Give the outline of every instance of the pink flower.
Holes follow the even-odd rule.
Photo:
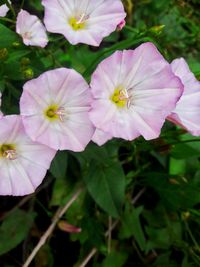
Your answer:
[[[29,194],[34,192],[37,186],[39,186],[46,174],[46,172],[49,167],[52,160],[55,155],[56,151],[49,148],[43,145],[35,143],[26,135],[22,122],[20,115],[11,115],[3,117],[0,121],[0,189],[0,195],[14,195],[16,196]]]
[[[96,129],[92,138],[92,141],[99,145],[100,146],[106,143],[107,141],[112,139],[112,135],[109,133],[107,133],[101,130],[96,128]]]
[[[101,42],[103,38],[107,36],[114,31],[115,31],[117,26],[126,16],[121,0],[84,0],[80,1],[72,0],[42,0],[42,4],[44,5],[45,9],[45,15],[44,22],[48,31],[50,32],[63,34],[70,43],[74,45],[80,43],[84,43],[89,45],[98,46]]]
[[[16,28],[16,32],[22,36],[24,44],[26,45],[30,45],[35,46],[44,47],[46,46],[48,42],[48,38],[46,33],[46,29],[45,28],[37,16],[29,14],[28,12],[22,9],[19,13],[17,17]]]
[[[97,128],[112,135],[110,136],[122,138],[128,140],[132,140],[141,135],[147,140],[157,138],[164,123],[166,118],[175,107],[176,103],[182,94],[182,84],[179,78],[175,76],[171,70],[170,66],[152,43],[144,43],[134,50],[130,50],[118,51],[100,63],[92,76],[91,85],[92,94],[94,98],[90,115],[91,120]]]
[[[9,11],[9,9],[6,4],[4,4],[0,6],[0,17],[5,17],[6,16],[8,11]],[[11,4],[10,0],[9,3]]]
[[[198,137],[200,134],[200,82],[198,81],[190,70],[186,62],[183,58],[179,58],[172,61],[171,65],[173,73],[180,78],[184,86],[183,95],[177,103],[176,107],[168,118],[171,121],[183,127],[193,135]]]
[[[63,150],[67,149],[75,151],[83,151],[91,139],[94,132],[94,128],[89,118],[88,112],[90,108],[91,100],[91,96],[88,85],[80,74],[73,70],[64,68],[60,68],[54,70],[48,71],[44,73],[37,78],[29,81],[25,84],[20,103],[21,114],[23,118],[24,125],[27,133],[33,140],[47,145],[55,149],[59,149]]]

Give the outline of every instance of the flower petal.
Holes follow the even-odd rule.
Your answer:
[[[8,11],[9,11],[9,9],[6,4],[4,4],[0,6],[0,17],[5,17],[6,16]],[[10,0],[9,3],[11,4]]]
[[[74,0],[43,0],[42,3],[45,9],[45,13],[44,22],[48,31],[51,32],[63,34],[70,43],[74,45],[80,43],[85,43],[89,45],[99,46],[99,45],[103,38],[107,36],[116,29],[117,26],[126,16],[121,0],[97,0],[83,0],[78,2]],[[75,17],[85,16],[85,26],[79,30],[74,30],[70,23],[70,18],[77,18]]]
[[[33,140],[49,146],[55,149],[62,149],[60,150],[69,149],[75,151],[83,151],[89,142],[94,132],[94,128],[89,118],[88,113],[90,109],[91,100],[91,96],[88,85],[80,74],[70,69],[60,68],[54,70],[48,71],[44,73],[37,78],[27,82],[24,86],[23,93],[20,102],[21,115],[23,116],[23,123],[28,134]],[[55,106],[56,110],[51,112],[59,112],[60,109],[64,112],[63,117],[61,111],[61,117],[56,115],[54,120],[49,119],[45,112],[50,106]]]
[[[186,62],[183,58],[173,60],[171,64],[172,70],[181,80],[184,86],[184,90],[183,94],[177,104],[176,107],[168,118],[171,121],[181,126],[190,132],[193,136],[200,136],[200,82],[196,79],[194,75],[190,70]]]
[[[44,47],[46,46],[48,42],[48,38],[46,33],[46,29],[45,28],[37,16],[29,14],[28,12],[22,9],[20,9],[22,10],[18,13],[16,25],[16,32],[22,36],[24,44],[27,45],[37,46]]]
[[[92,108],[90,112],[90,117],[92,121],[97,128],[110,134],[114,137],[123,138],[127,140],[132,140],[142,134],[146,140],[158,137],[162,126],[166,118],[174,108],[182,93],[182,84],[179,78],[175,76],[171,70],[170,66],[152,43],[146,43],[133,50],[118,51],[100,63],[92,76],[91,83],[91,87],[94,100],[92,104]],[[111,99],[116,90],[124,90],[127,92],[125,96],[127,103],[124,107],[119,106]]]
[[[36,188],[40,185],[46,174],[47,169],[49,168],[52,160],[55,155],[56,151],[48,147],[34,142],[26,135],[22,121],[21,116],[15,115],[11,115],[9,116],[4,116],[0,121],[0,128],[4,130],[0,132],[0,195],[14,195],[16,196],[29,194],[34,192]],[[5,157],[1,150],[3,145],[13,145],[16,150],[16,157],[12,159]]]

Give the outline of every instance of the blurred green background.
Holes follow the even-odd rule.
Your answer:
[[[101,148],[91,143],[83,153],[59,152],[54,160],[45,180],[34,195],[23,197],[0,197],[0,267],[21,267],[51,222],[56,210],[68,201],[78,186],[82,188],[81,194],[57,225],[53,233],[37,254],[30,266],[43,267],[76,267],[80,266],[103,267],[140,267],[144,266],[161,267],[200,267],[200,138],[194,137],[168,122],[164,126],[160,138],[148,142],[141,138],[131,142],[112,140]],[[146,41],[153,41],[166,59],[170,61],[178,57],[184,57],[197,78],[200,79],[200,0],[185,1],[177,0],[123,0],[127,13],[127,24],[121,32],[115,32],[105,39],[99,48],[90,47],[85,45],[71,46],[61,35],[49,34],[50,44],[44,49],[24,46],[19,36],[15,35],[15,17],[10,11],[6,18],[0,18],[0,89],[3,94],[2,110],[6,114],[19,113],[18,104],[23,85],[27,80],[37,76],[46,70],[62,66],[73,68],[80,72],[89,81],[93,70],[102,59],[119,49],[131,49]],[[30,1],[25,0],[23,8],[43,18],[43,9],[39,0]],[[82,228],[81,233],[69,233],[68,223]],[[81,265],[94,249],[95,253],[87,265]],[[12,1],[16,12],[20,10],[21,1]]]

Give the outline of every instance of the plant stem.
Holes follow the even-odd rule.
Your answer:
[[[16,16],[16,14],[14,9],[8,0],[5,0],[7,6],[10,10],[12,12],[14,19]]]
[[[0,17],[0,20],[12,23],[12,24],[16,24],[17,23],[13,20],[8,18],[2,17]]]
[[[70,207],[83,191],[83,189],[78,189],[73,195],[67,203],[66,203],[64,207],[59,207],[56,213],[55,214],[51,224],[43,235],[40,239],[38,243],[31,253],[22,267],[28,267],[40,249],[46,242],[49,236],[51,235],[59,220],[66,212],[69,207]]]
[[[77,266],[81,267],[85,267],[87,264],[95,254],[96,254],[97,250],[96,248],[93,248],[85,258],[82,263]],[[106,236],[104,237],[108,237],[111,231],[117,226],[120,221],[119,220],[115,220],[117,221],[114,221],[114,224],[113,222],[107,231],[106,231],[104,235]],[[134,206],[135,204],[141,196],[146,190],[144,187],[134,198],[131,202]],[[25,267],[24,265],[23,267]]]

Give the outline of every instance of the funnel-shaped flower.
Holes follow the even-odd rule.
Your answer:
[[[75,0],[42,0],[42,4],[44,5],[45,9],[45,13],[44,22],[47,29],[50,32],[63,34],[70,43],[74,45],[80,43],[85,43],[89,45],[98,46],[104,37],[108,36],[111,32],[115,31],[117,26],[126,16],[121,0],[83,0],[79,1]]]
[[[16,27],[16,32],[22,36],[24,44],[27,45],[35,46],[44,47],[46,46],[48,42],[48,38],[46,33],[46,29],[45,28],[37,16],[29,14],[28,12],[22,9],[18,14],[17,18]]]
[[[55,155],[56,151],[48,147],[34,142],[29,138],[25,132],[23,124],[20,116],[16,115],[12,115],[10,116],[5,116],[0,119],[0,187],[0,195],[24,195],[28,194],[33,193],[35,189],[39,186],[46,174],[46,172],[49,167],[52,160]]]
[[[183,94],[180,99],[177,103],[176,107],[168,118],[171,121],[183,127],[193,135],[198,137],[200,134],[200,82],[196,79],[194,75],[190,70],[186,62],[183,58],[173,60],[171,64],[172,70],[176,76],[180,78],[184,86]]]
[[[4,4],[0,6],[0,17],[5,17],[6,15],[9,10],[9,9],[6,4]],[[9,3],[11,3],[10,0]]]
[[[156,138],[160,135],[160,130],[164,123],[166,118],[175,107],[176,103],[182,94],[182,84],[179,78],[174,75],[170,66],[152,43],[146,43],[133,50],[118,51],[100,63],[92,76],[91,85],[92,92],[94,99],[90,115],[91,120],[97,128],[111,134],[114,137],[122,138],[128,140],[132,140],[142,134],[146,140]]]
[[[89,112],[91,101],[91,96],[88,85],[80,74],[73,70],[64,68],[60,68],[54,70],[48,71],[44,73],[37,78],[29,81],[24,86],[24,90],[20,102],[21,115],[23,116],[24,125],[28,135],[34,140],[47,145],[53,148],[62,150],[67,149],[75,151],[82,151],[89,142],[94,132],[94,128],[89,119],[88,110]]]

